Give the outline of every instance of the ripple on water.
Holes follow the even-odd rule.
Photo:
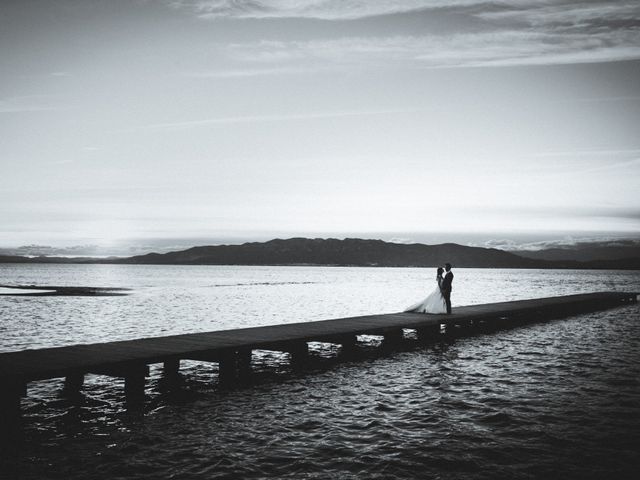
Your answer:
[[[630,478],[640,466],[637,447],[640,441],[640,326],[638,305],[420,347],[382,354],[374,341],[364,347],[359,361],[336,361],[332,348],[314,344],[317,361],[307,373],[291,371],[286,356],[264,352],[255,355],[255,374],[251,385],[223,392],[216,387],[214,369],[205,363],[183,362],[184,387],[178,392],[163,391],[160,369],[152,368],[144,413],[128,413],[123,407],[122,382],[98,376],[88,376],[80,403],[59,397],[60,380],[33,383],[24,405],[27,443],[20,456],[2,460],[15,478],[115,479],[306,478],[372,479],[411,478],[527,479],[534,478]],[[114,333],[137,336],[146,329],[160,327],[171,333],[193,329],[195,323],[171,324],[166,321],[186,301],[179,296],[186,292],[189,301],[204,298],[181,289],[158,308],[154,291],[93,305],[49,299],[33,312],[38,321],[23,322],[27,341],[6,325],[7,345],[39,345],[53,338],[86,339],[88,334],[111,340]],[[260,294],[293,290],[304,302],[311,299],[309,288],[329,289],[327,278],[294,278],[298,284],[241,286],[260,306]],[[203,315],[225,310],[208,299],[206,310],[194,309],[203,330],[213,326]],[[565,278],[552,273],[533,289],[559,288]],[[333,317],[332,308],[343,311],[354,291],[317,316]],[[0,304],[1,314],[15,314],[19,309],[13,300]],[[391,308],[378,299],[369,297],[367,309]],[[145,309],[153,318],[139,329],[135,327]],[[142,269],[150,274],[142,278],[151,290],[156,269]],[[229,279],[198,278],[202,285],[212,285]],[[396,282],[411,271],[385,272]],[[50,321],[55,315],[68,316],[70,325]],[[133,302],[130,312],[112,302]],[[289,312],[289,321],[300,320],[300,311]],[[390,283],[370,281],[387,292]],[[336,270],[328,272],[331,281],[339,281]],[[208,290],[232,292],[235,286]],[[504,285],[516,292],[517,281]],[[245,278],[235,283],[252,283],[255,279]],[[195,270],[204,277],[209,270]]]

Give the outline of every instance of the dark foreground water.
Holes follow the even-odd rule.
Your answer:
[[[637,478],[640,462],[640,306],[631,306],[422,346],[410,340],[400,349],[384,350],[374,338],[365,339],[356,358],[344,358],[335,346],[313,344],[313,359],[304,372],[290,370],[287,355],[261,352],[254,356],[255,374],[250,384],[224,391],[218,388],[215,365],[183,361],[184,386],[176,392],[165,391],[160,369],[152,369],[143,413],[125,411],[121,381],[98,376],[88,376],[82,399],[72,402],[59,396],[60,380],[33,383],[23,405],[25,416],[24,439],[12,455],[2,458],[2,471],[5,478],[116,479],[302,478],[326,479],[451,478],[539,478],[602,479]],[[625,286],[631,292],[637,284],[637,274],[628,274]]]

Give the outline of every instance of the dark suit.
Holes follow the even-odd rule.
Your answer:
[[[445,274],[441,287],[441,291],[446,303],[447,313],[450,314],[451,312],[451,300],[452,282],[454,277],[453,273],[450,271]]]

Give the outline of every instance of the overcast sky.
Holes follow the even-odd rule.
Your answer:
[[[605,1],[349,0],[175,0],[171,1],[3,0],[0,8],[0,247],[25,244],[70,245],[86,243],[105,245],[164,238],[255,239],[296,236],[359,236],[388,238],[460,240],[465,235],[503,236],[536,234],[575,235],[621,233],[636,236],[640,231],[640,7],[638,0]]]

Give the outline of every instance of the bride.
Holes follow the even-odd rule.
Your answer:
[[[436,276],[437,286],[431,294],[422,301],[406,309],[405,312],[427,313],[436,314],[446,314],[447,312],[445,299],[441,292],[441,285],[442,287],[444,269],[442,267],[438,267]]]

